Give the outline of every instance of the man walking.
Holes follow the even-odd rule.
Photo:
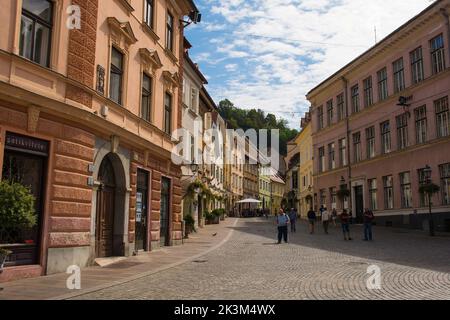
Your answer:
[[[349,240],[353,240],[352,239],[350,236],[350,226],[349,228],[350,222],[350,216],[347,211],[348,210],[344,209],[340,217],[341,221],[342,228],[344,235],[344,237],[345,241]]]
[[[325,234],[329,234],[328,231],[330,217],[326,207],[324,207],[324,210],[322,212],[322,221],[323,227]]]
[[[285,243],[288,243],[288,226],[287,226],[290,221],[289,217],[285,213],[281,208],[277,217],[278,235],[278,244],[281,244],[282,238],[284,239]]]
[[[293,208],[291,208],[291,210],[289,214],[289,216],[291,227],[291,232],[296,233],[296,229],[297,213],[295,209]]]
[[[364,241],[372,241],[373,239],[372,228],[374,217],[374,215],[372,211],[366,208],[364,214]]]
[[[335,208],[333,208],[332,212],[332,216],[333,226],[336,227],[337,227],[337,222],[336,224],[337,216],[337,212]]]
[[[317,218],[316,215],[316,214],[312,207],[311,207],[307,214],[309,223],[309,228],[310,234],[314,234],[315,223]]]

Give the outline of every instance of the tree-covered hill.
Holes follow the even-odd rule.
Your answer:
[[[226,98],[219,103],[219,112],[223,118],[227,120],[231,127],[235,129],[240,128],[247,130],[252,128],[257,130],[262,129],[279,129],[280,135],[280,153],[285,156],[287,152],[287,142],[295,138],[299,131],[288,128],[288,122],[284,119],[277,119],[275,115],[270,113],[268,114],[261,110],[251,109],[248,110],[235,107],[233,103]]]

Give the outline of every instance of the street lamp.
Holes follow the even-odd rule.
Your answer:
[[[423,171],[426,178],[426,183],[430,189],[427,191],[429,210],[429,222],[430,236],[435,236],[434,225],[433,215],[432,212],[432,197],[431,186],[432,182],[431,177],[432,170],[430,166],[428,164],[423,170]]]

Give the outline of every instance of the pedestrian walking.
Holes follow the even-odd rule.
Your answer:
[[[309,223],[309,228],[310,234],[314,234],[315,225],[317,218],[316,214],[312,207],[311,207],[307,214]]]
[[[291,232],[296,233],[296,229],[297,213],[295,209],[293,208],[292,207],[290,213],[289,211],[289,216],[291,228]]]
[[[341,224],[344,235],[344,239],[347,241],[348,240],[352,240],[352,238],[350,236],[350,216],[347,211],[348,210],[344,209],[340,217],[341,221]]]
[[[372,241],[373,239],[372,227],[374,218],[375,218],[373,212],[370,210],[366,208],[364,214],[364,241]]]
[[[324,210],[322,212],[322,223],[325,234],[329,234],[328,231],[329,226],[330,216],[328,212],[326,207],[324,207]]]
[[[337,227],[337,210],[334,208],[333,207],[332,214],[332,218],[333,226],[336,227]]]
[[[277,217],[278,235],[278,244],[281,244],[282,238],[284,239],[285,243],[288,243],[288,225],[290,221],[290,220],[287,214],[282,210],[284,209],[280,209]]]

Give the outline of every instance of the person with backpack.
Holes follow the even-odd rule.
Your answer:
[[[316,213],[315,212],[312,207],[311,207],[307,214],[308,219],[309,223],[309,228],[310,234],[314,234],[315,223],[317,219]]]
[[[373,226],[374,215],[372,211],[366,208],[364,214],[364,241],[373,241],[372,224]]]
[[[279,213],[276,218],[278,229],[278,244],[281,244],[282,238],[284,238],[285,243],[288,243],[288,225],[290,221],[289,217],[286,214],[283,209],[280,208]]]
[[[344,241],[351,240],[353,239],[350,237],[350,216],[345,208],[340,216],[342,229],[344,234]]]

